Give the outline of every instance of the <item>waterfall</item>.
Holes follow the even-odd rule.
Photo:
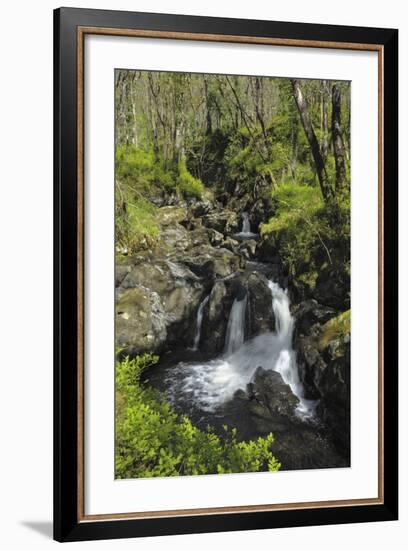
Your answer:
[[[242,234],[251,234],[251,227],[249,219],[249,216],[247,212],[244,212],[241,214],[242,218]]]
[[[294,323],[290,310],[289,294],[275,282],[269,280],[268,285],[271,292],[271,305],[275,318],[275,330],[261,334],[244,342],[245,330],[245,314],[247,302],[247,294],[243,292],[234,300],[230,313],[227,328],[224,353],[221,357],[202,363],[181,363],[172,369],[172,375],[168,382],[171,386],[173,378],[177,379],[177,385],[171,388],[174,399],[184,401],[189,398],[204,411],[213,412],[232,397],[238,389],[245,389],[260,365],[266,370],[274,370],[280,373],[284,382],[289,385],[293,393],[300,401],[297,410],[298,415],[303,418],[311,418],[318,402],[303,399],[303,387],[299,377],[295,351],[292,346]],[[200,338],[199,330],[201,330],[202,310],[205,304],[201,304],[198,312],[196,340]]]
[[[209,295],[204,298],[204,299],[200,304],[198,309],[197,316],[196,327],[196,331],[194,339],[193,350],[196,351],[199,349],[199,345],[201,336],[201,329],[204,311],[204,309],[209,300]]]
[[[238,233],[234,234],[236,235],[234,236],[240,240],[244,240],[249,239],[256,237],[255,233],[251,232],[251,225],[248,213],[247,212],[243,212],[241,213],[242,225],[242,230]]]
[[[290,312],[290,303],[287,291],[283,290],[277,283],[269,280],[268,285],[271,291],[272,297],[272,307],[275,317],[276,329],[276,333],[279,343],[280,351],[274,369],[281,374],[283,381],[290,386],[293,394],[297,396],[300,401],[300,411],[307,413],[308,404],[303,398],[303,387],[300,381],[296,359],[296,355],[292,347],[292,343],[294,326],[294,320]]]
[[[236,298],[233,303],[230,313],[227,327],[225,344],[225,348],[224,352],[226,356],[230,355],[241,347],[244,341],[245,331],[245,316],[247,301],[247,296],[246,294],[242,299]]]

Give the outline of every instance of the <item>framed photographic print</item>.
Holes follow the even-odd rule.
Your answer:
[[[63,541],[391,520],[397,517],[397,30],[63,8],[55,11],[55,106],[55,384],[54,537]]]

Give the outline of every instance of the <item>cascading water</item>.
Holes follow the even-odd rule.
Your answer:
[[[251,227],[249,218],[248,213],[244,212],[242,214],[242,232],[243,234],[247,234],[251,233]]]
[[[244,344],[245,330],[245,316],[247,301],[247,294],[241,299],[236,298],[233,303],[230,314],[227,327],[225,344],[225,348],[224,352],[225,356],[229,356],[240,348]]]
[[[239,239],[243,239],[243,240],[252,238],[256,236],[256,234],[252,232],[251,231],[251,226],[249,216],[247,212],[242,212],[241,216],[242,222],[242,228],[240,232],[235,234],[235,236]]]
[[[197,351],[199,349],[199,345],[201,337],[201,328],[203,319],[204,309],[209,300],[209,295],[204,298],[204,299],[199,306],[197,314],[196,332],[195,334],[193,346],[193,351]]]
[[[191,400],[196,406],[204,411],[213,412],[232,397],[238,389],[244,389],[251,380],[257,368],[261,366],[266,370],[274,370],[280,373],[284,382],[290,386],[292,391],[300,401],[297,411],[301,418],[313,417],[316,402],[303,399],[303,387],[299,378],[295,352],[292,347],[294,320],[290,312],[290,303],[288,295],[276,282],[269,281],[268,285],[271,291],[271,305],[275,316],[276,330],[259,335],[245,342],[245,315],[247,296],[239,296],[233,303],[228,321],[224,355],[219,358],[200,364],[180,363],[171,369],[172,374],[167,381],[170,387],[169,398],[178,401]],[[172,385],[173,379],[177,379],[177,387]]]
[[[268,285],[271,291],[272,297],[272,306],[275,317],[276,329],[276,335],[280,342],[281,348],[278,359],[273,369],[280,373],[284,382],[290,386],[293,394],[299,399],[300,403],[297,410],[301,416],[309,417],[313,415],[317,403],[315,401],[307,400],[303,397],[304,393],[303,386],[300,380],[296,359],[296,354],[292,347],[294,324],[294,320],[290,312],[290,303],[287,291],[283,290],[276,282],[268,281]]]

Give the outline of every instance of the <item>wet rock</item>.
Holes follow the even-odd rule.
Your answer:
[[[231,276],[237,271],[245,267],[245,259],[224,248],[216,248],[206,245],[202,245],[191,250],[180,260],[199,276],[207,279],[208,281]]]
[[[268,262],[275,262],[279,260],[279,252],[278,233],[272,231],[265,234],[261,233],[261,237],[257,244],[257,253],[259,261]]]
[[[259,431],[270,431],[272,426],[275,431],[283,429],[292,422],[296,421],[295,410],[299,402],[298,398],[293,394],[289,386],[285,384],[280,374],[276,371],[266,370],[258,366],[251,383],[247,385],[247,391],[249,402],[248,407],[251,414]]]
[[[248,336],[252,337],[258,334],[275,330],[275,318],[272,307],[272,300],[271,291],[268,285],[268,281],[263,274],[256,272],[251,272],[246,281],[246,285],[248,292],[247,321]]]
[[[161,323],[166,327],[166,346],[184,344],[188,345],[193,330],[196,311],[204,292],[205,287],[198,277],[184,265],[167,260],[156,260],[152,262],[146,261],[134,265],[121,282],[120,288],[124,290],[136,288],[144,288],[148,293],[158,299],[160,303],[160,308],[156,308],[158,316],[161,316]],[[125,339],[130,341],[134,336],[130,333],[125,337],[125,332],[134,330],[133,325],[128,323],[123,325],[122,331]],[[135,304],[139,304],[139,291],[127,296],[129,307],[133,297]],[[161,346],[161,341],[157,340],[157,351]],[[153,343],[148,350],[154,349]]]
[[[202,326],[202,335],[200,347],[204,352],[215,354],[219,353],[224,349],[226,332],[229,314],[234,298],[231,290],[228,290],[224,281],[217,281],[212,288],[207,306],[204,308]]]
[[[194,206],[192,206],[191,210],[194,217],[201,217],[207,215],[214,210],[214,206],[212,202],[208,200],[204,200],[204,201],[197,202]]]
[[[319,381],[323,372],[327,366],[321,355],[317,344],[313,337],[311,338],[301,338],[299,339],[295,348],[297,351],[297,360],[299,377],[303,385],[305,398],[313,400],[319,399],[321,396],[319,389]]]
[[[272,213],[272,209],[271,200],[268,198],[261,198],[254,203],[250,209],[250,213],[251,221],[254,227],[257,227],[269,219]]]
[[[235,254],[239,254],[239,247],[240,243],[236,240],[230,237],[226,237],[228,238],[225,238],[222,244],[222,247],[228,250],[229,250]]]
[[[318,382],[318,389],[322,396],[317,408],[317,412],[320,416],[325,424],[330,427],[332,439],[337,446],[342,449],[345,453],[349,452],[350,446],[350,344],[345,342],[341,337],[342,342],[332,343],[337,349],[336,358],[327,364],[326,368],[322,372]],[[339,354],[340,349],[343,351]]]
[[[212,212],[204,216],[203,217],[203,224],[207,227],[215,230],[226,235],[230,235],[238,231],[239,223],[239,215],[234,211],[225,209],[221,211]]]
[[[326,427],[335,446],[346,458],[349,454],[350,448],[350,312],[347,311],[330,319],[323,324],[315,323],[304,336],[296,336],[294,345],[297,352],[297,358],[299,373],[305,392],[305,397],[311,399],[320,399],[316,411]]]
[[[319,304],[315,299],[311,299],[302,302],[295,307],[292,312],[296,320],[295,337],[307,334],[309,333],[312,326],[317,323],[322,324],[324,323],[336,315],[336,311],[332,308]]]
[[[224,238],[223,234],[219,232],[214,229],[209,229],[208,232],[209,241],[212,246],[219,246],[223,243],[224,239]]]
[[[318,276],[314,293],[319,302],[340,310],[346,309],[350,307],[350,279],[349,274],[342,270],[335,270],[329,271],[321,270]]]
[[[250,260],[254,258],[255,258],[256,254],[257,241],[253,239],[249,239],[244,241],[239,245],[239,252],[244,255],[246,259]]]
[[[138,263],[131,268],[121,282],[122,288],[131,288],[137,286],[144,286],[156,292],[163,298],[176,287],[194,286],[201,288],[200,278],[184,265],[168,260],[158,259],[154,261],[145,261]]]
[[[186,228],[179,224],[175,224],[164,228],[160,231],[160,246],[163,250],[163,252],[167,252],[171,255],[174,256],[179,253],[182,252],[191,247],[191,236],[189,232]]]

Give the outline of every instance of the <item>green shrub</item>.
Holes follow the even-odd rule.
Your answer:
[[[316,286],[323,278],[335,280],[344,288],[344,300],[339,306],[349,307],[350,249],[350,204],[348,194],[334,204],[324,204],[319,187],[287,183],[278,187],[273,191],[272,196],[274,214],[261,228],[261,236],[278,252],[285,270],[293,279],[299,290],[310,296],[317,297],[314,293]]]
[[[116,149],[116,180],[130,187],[133,192],[138,192],[147,195],[152,195],[164,189],[169,191],[175,190],[176,184],[175,174],[165,166],[164,160],[160,157],[156,159],[152,149],[148,150],[138,148],[133,145],[118,145]]]
[[[262,234],[280,230],[284,228],[288,231],[292,232],[297,230],[299,225],[303,225],[306,220],[311,220],[318,211],[322,210],[324,205],[321,193],[319,187],[313,187],[291,183],[287,183],[279,186],[272,192],[272,198],[275,205],[275,214],[268,222],[262,225],[261,230]]]
[[[177,181],[177,186],[179,191],[184,198],[195,198],[200,199],[204,191],[204,186],[200,179],[194,177],[187,169],[185,161],[181,160],[178,166],[179,173]]]
[[[141,374],[157,362],[159,357],[149,354],[145,354],[132,359],[126,357],[116,363],[116,428],[115,477],[119,479],[224,473],[253,472],[265,469],[276,471],[280,469],[280,464],[270,451],[273,440],[272,434],[254,441],[242,442],[237,441],[235,429],[229,430],[225,427],[225,438],[221,438],[208,428],[206,431],[196,428],[187,417],[177,415],[162,394],[141,382]]]

